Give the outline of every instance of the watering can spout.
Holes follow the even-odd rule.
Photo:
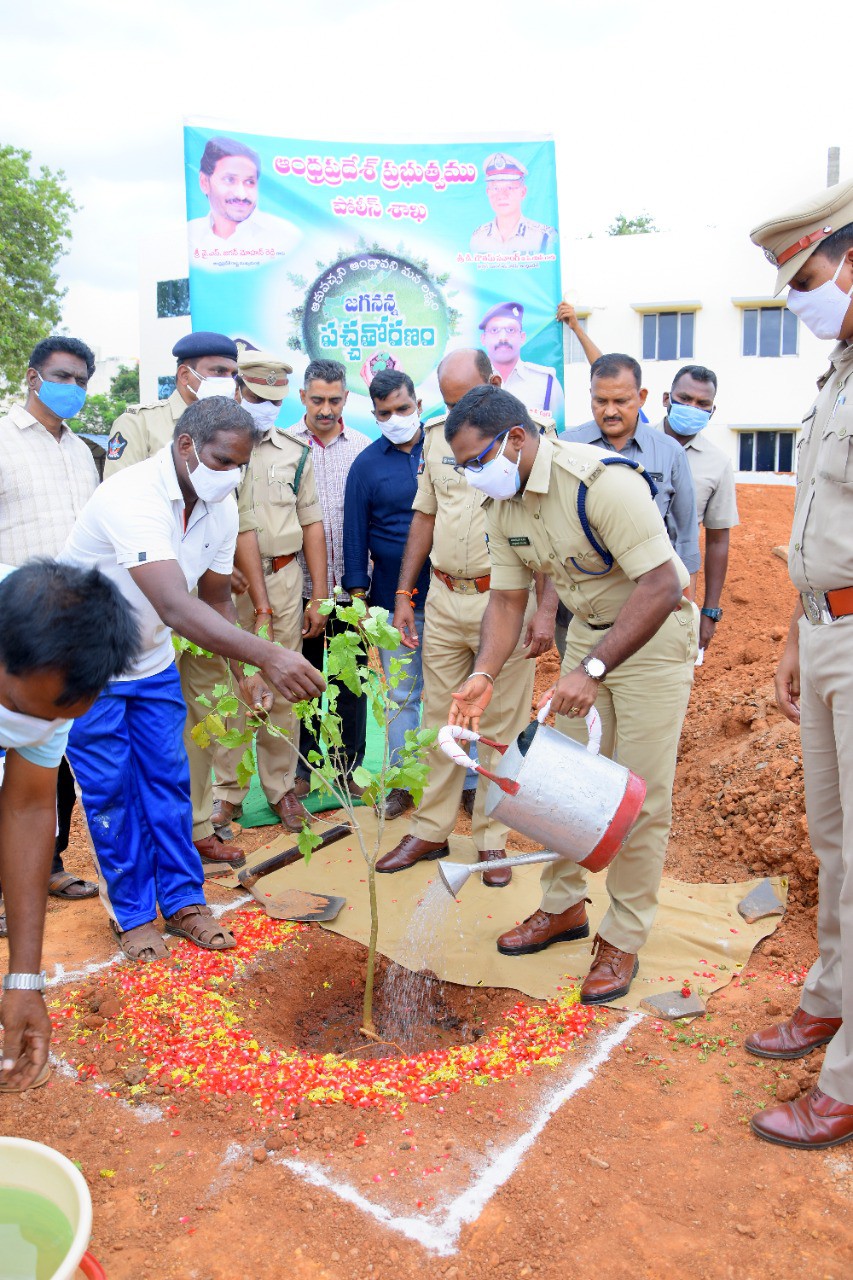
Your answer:
[[[469,863],[461,863],[446,861],[439,863],[438,869],[441,882],[451,897],[457,898],[459,892],[472,875],[481,874],[494,867],[494,863],[485,862]],[[512,867],[530,864],[558,861],[561,855],[553,851],[544,850],[507,858],[500,863],[500,867]]]

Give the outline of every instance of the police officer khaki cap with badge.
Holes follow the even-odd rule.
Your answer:
[[[507,318],[516,320],[520,328],[523,328],[524,306],[517,302],[507,301],[492,307],[484,316],[479,325],[480,330],[484,330],[491,320],[498,318]]]
[[[238,358],[238,350],[235,342],[224,334],[207,331],[199,331],[187,335],[179,340],[172,348],[172,353],[179,362],[204,357],[219,356],[229,358],[236,362]]]
[[[258,350],[241,349],[238,359],[238,374],[251,392],[262,399],[279,401],[287,397],[288,375],[293,372],[292,366],[284,362],[278,357],[270,353]]]
[[[759,225],[750,232],[751,241],[762,248],[767,258],[778,269],[773,295],[777,296],[796,274],[808,257],[831,235],[853,221],[853,181],[846,181],[823,189],[810,199]]]
[[[484,163],[484,174],[487,182],[500,181],[516,181],[524,179],[527,175],[527,168],[518,160],[508,153],[498,152],[488,156]]]

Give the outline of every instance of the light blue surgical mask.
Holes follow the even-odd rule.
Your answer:
[[[671,399],[667,412],[667,416],[671,429],[679,436],[695,436],[708,425],[712,414],[712,410],[704,410],[693,406],[681,404]]]
[[[85,403],[87,396],[87,391],[74,383],[45,381],[39,373],[42,384],[37,393],[38,397],[45,406],[58,417],[64,420],[76,418]]]

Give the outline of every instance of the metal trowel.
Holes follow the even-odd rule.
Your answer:
[[[347,901],[344,897],[315,893],[293,888],[286,889],[277,894],[271,894],[258,887],[258,881],[270,874],[294,863],[302,858],[298,846],[294,845],[250,868],[246,868],[238,873],[237,879],[244,888],[248,889],[271,918],[299,922],[324,922],[335,918]],[[350,825],[340,824],[329,829],[323,836],[321,842],[313,851],[313,856],[330,845],[352,834]]]

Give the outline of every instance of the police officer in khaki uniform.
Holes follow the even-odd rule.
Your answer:
[[[296,555],[302,550],[313,582],[326,582],[328,569],[322,507],[318,499],[310,448],[291,434],[274,425],[293,368],[274,355],[256,350],[242,350],[238,358],[238,377],[243,405],[252,414],[262,431],[250,462],[251,491],[269,607],[266,619],[275,640],[290,649],[301,651],[303,635],[317,636],[322,632],[325,620],[312,600],[303,611],[302,571]],[[308,814],[293,791],[297,758],[289,740],[260,729],[256,740],[259,778],[268,802],[288,831],[299,832]],[[237,782],[237,767],[244,751],[240,748],[230,750],[214,747],[214,827],[226,827],[237,814],[248,789]],[[269,717],[272,723],[292,736],[298,728],[292,705],[276,692]],[[252,628],[263,616],[245,595],[238,595],[235,600],[240,626]]]
[[[108,443],[105,478],[130,465],[156,455],[173,437],[175,424],[189,404],[212,395],[236,396],[237,346],[224,334],[202,331],[185,336],[176,343],[172,353],[177,358],[176,389],[167,400],[144,406],[132,406],[116,420]],[[213,799],[210,756],[191,737],[192,728],[206,715],[206,708],[197,701],[198,695],[207,695],[214,684],[225,677],[225,661],[181,652],[177,659],[188,714],[184,738],[189,763],[193,814],[193,841],[209,874],[243,865],[244,857],[238,846],[225,843],[215,834],[211,818]],[[252,514],[250,487],[243,483],[237,497],[240,519],[235,565],[248,582],[250,596],[259,612],[270,611],[257,543],[257,527]],[[263,613],[259,622],[267,621]]]
[[[457,473],[443,431],[446,414],[427,423],[413,520],[403,557],[394,623],[403,635],[416,633],[411,595],[427,557],[431,559],[432,583],[426,601],[423,633],[424,724],[434,728],[446,723],[454,691],[474,668],[482,620],[489,598],[490,564],[485,536],[484,495]],[[535,657],[553,644],[554,609],[545,602],[538,611],[532,590],[526,612],[527,630],[501,672],[482,728],[485,736],[507,743],[528,723],[535,673]],[[404,870],[421,859],[444,856],[457,817],[465,775],[443,752],[432,752],[429,782],[409,833],[376,864],[380,872]],[[469,348],[449,354],[438,368],[439,388],[449,410],[474,386],[501,385],[484,352]],[[484,806],[488,781],[480,777],[472,817],[472,833],[480,861],[504,860],[508,827],[485,816]],[[482,874],[484,883],[498,888],[510,883],[511,870],[498,866]],[[491,751],[482,746],[481,762],[488,767]],[[537,415],[553,435],[553,419]]]
[[[501,389],[479,388],[468,393],[450,414],[444,429],[457,462],[465,465],[468,480],[493,499],[485,504],[492,574],[490,600],[484,618],[475,672],[454,697],[451,722],[476,725],[488,705],[498,676],[517,642],[533,572],[546,573],[573,614],[560,681],[549,693],[560,730],[582,742],[587,734],[581,719],[595,703],[603,724],[603,751],[644,778],[648,788],[639,819],[607,874],[610,905],[593,944],[594,960],[580,993],[584,1003],[602,1003],[625,995],[638,968],[637,954],[652,928],[671,819],[671,796],[679,736],[690,693],[697,650],[697,610],[682,594],[690,578],[676,555],[641,468],[631,461],[583,444],[554,443],[539,434],[517,399]],[[498,950],[511,956],[535,952],[559,942],[588,936],[585,872],[579,865],[564,860],[549,865],[542,878],[544,896],[540,910],[498,939]],[[585,517],[582,522],[578,501],[581,483],[585,486]]]
[[[545,254],[554,252],[558,235],[554,227],[522,216],[522,203],[527,194],[527,170],[525,165],[509,153],[497,152],[487,157],[484,164],[487,197],[495,215],[492,220],[476,228],[471,237],[470,246],[472,252],[500,255],[516,252],[532,254]]]
[[[817,1087],[794,1101],[758,1113],[751,1120],[753,1132],[769,1141],[806,1149],[828,1147],[853,1139],[853,536],[853,204],[853,181],[824,189],[805,203],[759,225],[750,236],[777,269],[774,294],[790,284],[787,305],[818,338],[837,340],[827,372],[818,380],[818,396],[804,419],[798,459],[796,503],[789,552],[789,574],[800,596],[776,676],[776,699],[783,713],[801,728],[809,836],[820,863],[818,925],[819,954],[806,979],[798,1009],[789,1020],[748,1036],[744,1046],[755,1055],[776,1060],[801,1058],[820,1045],[828,1044]]]

